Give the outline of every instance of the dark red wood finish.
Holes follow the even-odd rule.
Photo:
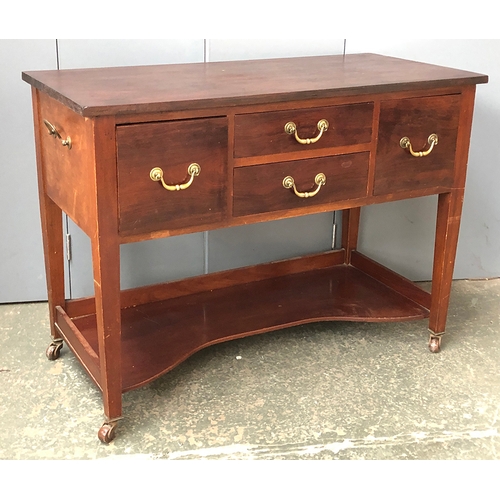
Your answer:
[[[94,141],[91,121],[85,119],[45,94],[38,93],[39,105],[38,123],[40,127],[40,136],[41,160],[44,166],[44,175],[46,187],[45,193],[90,236],[95,225],[96,209],[94,198],[95,183],[93,182],[94,174],[94,159],[93,155]],[[51,136],[43,122],[44,118],[57,128],[63,138],[70,136],[72,140],[72,145],[71,149],[62,146],[61,141]]]
[[[371,134],[373,111],[373,103],[360,103],[341,106],[334,106],[306,109],[299,109],[261,113],[252,113],[235,116],[235,137],[234,156],[238,158],[301,151],[308,151],[338,146],[347,146],[357,144],[365,144],[371,142]],[[317,142],[307,145],[300,144],[295,137],[284,132],[284,126],[289,122],[296,123],[299,139],[315,138],[319,133],[317,125],[321,119],[326,119],[330,125]]]
[[[300,214],[315,210],[318,205],[322,205],[336,201],[360,198],[366,197],[368,174],[369,153],[357,153],[349,155],[342,155],[245,167],[240,167],[234,170],[233,216],[237,216],[269,212],[287,209],[296,209]],[[302,198],[297,196],[292,189],[286,189],[283,185],[284,178],[292,175],[298,192],[313,192],[317,187],[314,181],[318,173],[324,173],[326,177],[326,184],[321,187],[319,192],[313,198]]]
[[[353,251],[355,251],[357,247],[361,208],[359,207],[343,210],[342,215],[342,246],[345,250],[345,263],[350,265]]]
[[[60,332],[56,327],[56,308],[65,305],[63,227],[62,210],[47,194],[48,188],[46,178],[46,171],[48,167],[43,153],[42,140],[43,129],[41,123],[39,93],[36,89],[32,87],[32,101],[34,118],[37,171],[39,194],[40,213],[46,274],[51,335],[54,340],[62,339]]]
[[[118,195],[120,222],[118,227],[122,235],[150,232],[160,229],[174,229],[221,221],[225,212],[225,182],[227,174],[227,118],[211,118],[208,119],[150,123],[117,127]],[[189,179],[188,168],[191,163],[198,163],[201,169],[200,175],[194,178],[192,185],[186,190],[168,191],[158,182],[153,182],[150,177],[150,171],[155,167],[162,168],[165,184],[174,185],[185,183]]]
[[[251,283],[276,277],[310,271],[317,269],[330,267],[344,263],[344,249],[327,252],[247,267],[240,269],[234,269],[187,278],[183,280],[146,286],[133,289],[121,290],[121,305],[123,309],[153,302],[163,301],[196,293],[212,291],[216,289]],[[95,302],[93,297],[74,299],[66,301],[66,311],[72,319],[96,313]]]
[[[488,81],[485,75],[368,54],[337,56],[269,60],[23,73],[23,79],[32,85],[40,201],[52,334],[56,343],[63,338],[102,391],[106,422],[98,433],[101,440],[109,443],[122,412],[121,393],[158,377],[201,348],[222,341],[316,320],[391,321],[429,317],[429,330],[439,336],[445,328],[462,205],[476,84]],[[130,242],[343,208],[342,250],[124,291],[120,290],[120,243]],[[431,294],[356,251],[362,205],[428,195],[439,195],[432,287]],[[91,237],[95,297],[65,301],[62,225],[62,209]],[[186,190],[171,193],[149,177],[152,167],[162,167],[167,184],[186,183],[189,163],[199,163],[202,172]],[[316,144],[302,145],[284,131],[286,121],[296,121],[301,138],[315,137],[317,120],[328,118],[330,127]],[[429,156],[414,158],[398,144],[402,136],[409,136],[416,151],[427,147],[425,141],[431,132],[439,135],[439,142]],[[327,182],[314,197],[300,198],[282,185],[284,176],[292,175],[300,192],[313,192],[317,173],[325,173]],[[42,121],[48,118],[64,136],[72,136],[71,151],[49,134]],[[58,343],[48,355],[51,360],[59,356]]]
[[[307,272],[273,278],[253,283],[239,285],[124,309],[122,315],[123,392],[147,383],[173,368],[186,358],[204,347],[228,340],[318,320],[371,321],[393,321],[426,318],[428,310],[394,291],[376,280],[350,266],[341,265]],[[73,320],[92,348],[97,349],[97,336],[95,314]],[[227,297],[231,297],[231,306],[227,305]]]
[[[391,93],[409,90],[441,89],[450,86],[474,85],[487,82],[487,76],[471,72],[372,54],[352,54],[344,56],[327,56],[205,63],[146,66],[23,72],[23,79],[33,86],[52,96],[70,108],[85,116],[114,115],[172,111],[199,110],[216,106],[227,106],[264,104],[269,107],[274,103],[291,102],[295,100],[364,95],[372,93]]]
[[[382,195],[402,191],[438,186],[444,189],[452,187],[454,180],[454,162],[460,110],[460,94],[450,96],[428,97],[382,101],[379,126],[379,136],[376,161],[374,195]],[[429,150],[428,137],[432,134],[437,134],[439,142],[427,157],[413,157],[407,149],[399,147],[400,139],[408,136],[415,152]]]
[[[121,389],[122,385],[121,337],[120,270],[120,247],[118,235],[118,219],[116,169],[116,149],[115,124],[112,116],[97,117],[93,122],[94,148],[94,173],[96,210],[95,231],[91,238],[97,328],[100,333],[98,337],[98,349],[105,415],[107,421],[113,421],[121,417],[122,411]]]

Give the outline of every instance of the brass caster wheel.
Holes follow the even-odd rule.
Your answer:
[[[101,427],[98,432],[98,436],[101,442],[105,444],[109,444],[115,437],[115,430],[117,425],[116,421],[111,423],[104,423]]]
[[[441,336],[435,336],[431,335],[429,341],[429,348],[430,352],[435,353],[436,353],[440,352],[441,344]]]
[[[46,351],[46,355],[49,360],[53,361],[59,358],[63,344],[63,342],[61,341],[53,341],[48,347]]]

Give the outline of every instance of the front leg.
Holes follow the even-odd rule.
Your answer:
[[[441,337],[445,331],[456,253],[464,194],[464,189],[455,189],[450,192],[440,194],[438,200],[437,220],[432,281],[431,302],[429,325],[430,334],[429,349],[433,352],[439,352],[441,345]]]
[[[96,207],[95,228],[91,237],[96,314],[100,371],[100,385],[103,395],[105,421],[98,434],[100,440],[107,443],[113,439],[116,425],[122,414],[122,378],[121,333],[120,280],[120,246],[118,234],[118,218],[115,147],[115,125],[113,117],[101,117],[93,122],[95,142],[95,181]]]

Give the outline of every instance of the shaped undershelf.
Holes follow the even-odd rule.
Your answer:
[[[122,328],[122,387],[124,392],[145,384],[166,373],[194,353],[205,347],[221,342],[300,324],[326,320],[380,322],[423,319],[429,316],[428,308],[405,296],[353,266],[344,264],[245,283],[144,304],[123,309],[121,314]],[[71,319],[61,310],[57,319],[62,331],[69,334],[66,339],[72,348],[75,343],[70,337],[77,335],[79,343],[84,343],[87,369],[96,382],[100,386],[96,314],[91,314]],[[404,287],[409,286],[405,280]]]

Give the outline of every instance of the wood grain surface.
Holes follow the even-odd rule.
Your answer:
[[[373,54],[354,54],[343,56],[324,56],[259,60],[147,66],[24,72],[22,76],[25,81],[50,95],[75,111],[85,116],[96,116],[102,114],[138,113],[198,109],[215,106],[272,103],[302,99],[355,95],[371,92],[392,92],[405,90],[437,88],[485,83],[488,76],[470,72]]]

